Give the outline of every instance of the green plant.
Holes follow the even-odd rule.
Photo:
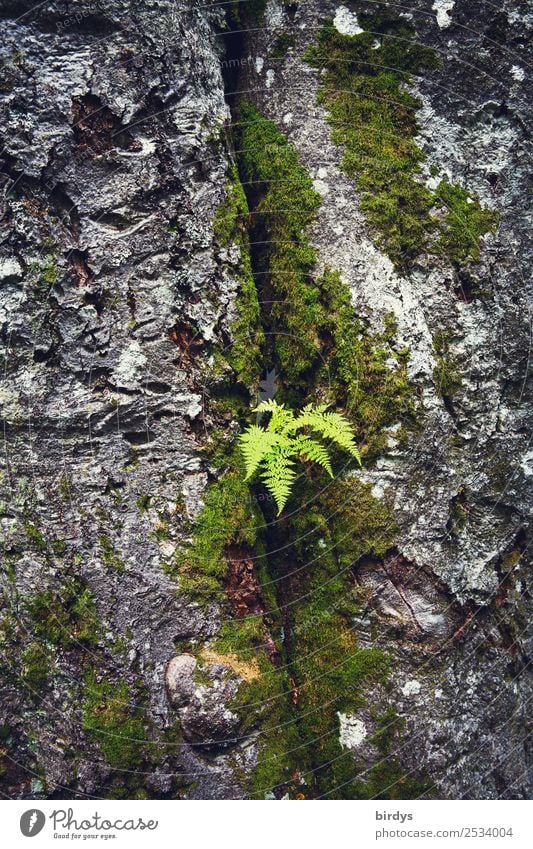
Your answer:
[[[296,417],[293,411],[271,399],[262,403],[253,411],[272,413],[267,428],[251,424],[239,438],[240,445],[245,461],[246,475],[245,480],[249,480],[259,467],[263,467],[262,478],[265,485],[276,501],[279,516],[286,503],[296,476],[293,457],[299,457],[319,464],[333,477],[330,459],[327,448],[319,441],[306,433],[298,433],[303,429],[307,429],[334,443],[351,454],[360,463],[360,455],[354,440],[354,435],[350,424],[340,413],[327,411],[327,405],[307,405]]]

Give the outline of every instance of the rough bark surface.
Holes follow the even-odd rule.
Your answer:
[[[430,179],[430,166],[465,186],[500,215],[498,230],[482,239],[480,260],[465,271],[443,258],[421,259],[401,273],[371,239],[356,184],[343,172],[324,106],[316,103],[321,74],[303,58],[326,17],[352,23],[362,4],[314,0],[291,4],[269,0],[258,25],[244,15],[243,32],[229,40],[224,3],[113,0],[84,3],[0,3],[3,52],[1,172],[0,320],[3,351],[0,397],[3,424],[1,617],[0,786],[7,797],[255,798],[352,793],[346,773],[312,782],[325,768],[309,739],[286,784],[250,783],[261,761],[265,700],[239,705],[239,693],[262,673],[254,660],[215,644],[225,620],[260,618],[272,671],[287,675],[285,724],[302,724],[296,612],[306,580],[290,576],[307,566],[303,546],[290,548],[267,582],[253,570],[259,556],[236,538],[227,550],[226,600],[197,601],[175,563],[195,533],[207,486],[220,472],[202,449],[213,426],[229,441],[238,427],[220,408],[209,407],[217,354],[231,349],[239,289],[239,247],[222,245],[213,225],[235,156],[236,90],[246,94],[285,133],[323,200],[309,236],[318,253],[318,270],[334,266],[350,289],[356,310],[378,334],[388,313],[395,313],[397,350],[409,346],[408,375],[423,412],[422,425],[400,440],[392,427],[386,449],[357,476],[392,510],[399,531],[382,555],[370,550],[349,566],[360,609],[349,621],[361,649],[378,647],[389,659],[392,671],[335,712],[329,732],[337,738],[359,788],[372,773],[374,796],[400,799],[407,776],[420,778],[419,795],[448,798],[524,798],[531,794],[526,720],[530,683],[528,527],[533,461],[528,445],[530,318],[527,285],[527,11],[519,0],[499,4],[418,0],[404,9],[422,43],[437,50],[442,65],[409,83],[420,100],[417,142],[427,155],[422,179]],[[435,336],[446,328],[448,357],[462,377],[450,398],[438,390]],[[403,727],[389,750],[379,744],[380,716],[392,709]],[[399,772],[378,784],[376,769],[394,754]],[[268,612],[273,583],[283,629]],[[276,558],[283,528],[263,540]],[[317,664],[316,687],[327,671]],[[275,48],[288,33],[285,51]]]

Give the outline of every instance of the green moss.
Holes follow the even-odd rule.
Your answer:
[[[374,457],[386,446],[387,438],[385,428],[397,423],[415,424],[417,420],[417,398],[409,382],[407,370],[409,350],[395,348],[396,321],[390,313],[384,317],[385,330],[373,335],[365,322],[358,318],[352,303],[351,294],[337,272],[327,269],[319,282],[324,310],[324,321],[322,331],[327,358],[325,366],[319,380],[326,398],[333,404],[342,406],[358,428],[364,455]]]
[[[136,504],[140,512],[143,513],[147,511],[150,507],[151,500],[151,496],[147,495],[141,495],[136,499]]]
[[[332,482],[318,472],[312,480],[304,475],[298,482],[296,497],[306,508],[268,527],[269,562],[261,549],[265,523],[243,479],[240,463],[224,430],[211,435],[211,461],[228,470],[206,491],[204,508],[193,529],[191,543],[179,558],[180,588],[200,602],[216,601],[229,611],[226,588],[228,546],[237,545],[254,552],[254,565],[266,610],[265,614],[232,619],[226,616],[212,650],[223,656],[232,657],[259,673],[246,676],[231,707],[241,716],[239,735],[259,728],[260,752],[249,795],[262,797],[266,793],[317,796],[338,786],[337,798],[353,797],[358,773],[351,754],[339,747],[337,712],[352,712],[365,704],[365,692],[371,683],[386,681],[391,662],[381,650],[360,647],[356,638],[356,618],[360,613],[360,596],[353,580],[353,568],[363,555],[382,556],[394,543],[396,528],[388,507],[371,496],[370,488],[350,477]],[[276,127],[247,102],[240,105],[239,169],[252,211],[251,237],[254,244],[254,269],[262,301],[270,305],[261,316],[275,346],[272,356],[284,393],[299,402],[320,396],[346,409],[356,423],[368,456],[383,449],[386,426],[414,417],[415,400],[407,380],[407,351],[395,347],[396,326],[392,315],[385,318],[383,332],[373,335],[355,313],[349,291],[337,274],[328,269],[319,277],[315,275],[316,253],[306,233],[316,217],[320,199],[293,149]],[[249,212],[234,174],[214,223],[216,237],[222,246],[239,243]],[[250,414],[233,395],[211,400],[211,411],[216,421],[238,421]],[[264,647],[281,632],[282,620],[285,636],[280,668],[275,666]],[[276,592],[283,603],[283,617],[277,607]]]
[[[60,539],[52,539],[47,541],[40,529],[30,522],[24,523],[24,529],[29,540],[31,547],[38,552],[60,556],[64,554],[67,550],[67,545],[65,541]]]
[[[421,103],[405,90],[405,84],[411,82],[413,75],[438,67],[436,52],[415,42],[416,33],[413,26],[387,9],[377,15],[360,15],[360,23],[368,30],[352,37],[339,33],[329,19],[319,34],[317,44],[309,48],[306,57],[310,64],[321,70],[319,100],[328,110],[333,142],[344,150],[342,167],[355,181],[362,192],[361,205],[377,243],[399,268],[406,267],[423,252],[436,252],[456,262],[479,259],[479,238],[494,228],[497,219],[494,213],[484,210],[476,199],[467,209],[465,189],[441,182],[435,193],[420,182],[421,164],[426,156],[414,141],[418,130],[415,114]],[[433,210],[443,204],[449,209],[444,218]]]
[[[96,647],[99,641],[100,623],[92,594],[81,578],[69,578],[58,590],[37,593],[21,600],[17,618],[5,613],[0,622],[0,639],[4,656],[10,659],[9,665],[1,672],[7,680],[17,681],[13,676],[13,669],[17,669],[28,689],[24,695],[30,699],[37,698],[53,672],[55,662],[61,651],[69,651],[86,647]]]
[[[53,254],[48,254],[45,258],[45,264],[41,272],[41,280],[44,285],[49,288],[53,286],[57,281],[58,277],[57,262],[57,257]]]
[[[51,547],[53,552],[56,556],[60,556],[66,553],[67,549],[67,544],[65,540],[60,539],[56,539],[51,541]]]
[[[396,328],[393,316],[387,316],[383,334],[371,334],[367,324],[356,316],[350,291],[335,271],[328,269],[318,278],[313,273],[317,257],[306,235],[321,202],[304,169],[300,165],[295,151],[271,121],[264,118],[253,105],[245,103],[241,105],[241,170],[254,202],[253,237],[258,246],[257,264],[262,298],[270,305],[265,320],[274,338],[276,369],[286,386],[288,402],[297,403],[314,394],[344,408],[358,427],[365,454],[373,457],[386,445],[385,427],[399,422],[414,423],[416,416],[416,399],[407,377],[408,350],[396,350],[394,343]]]
[[[445,229],[439,237],[434,247],[435,251],[448,257],[458,265],[470,262],[478,262],[480,258],[480,245],[481,239],[487,232],[494,232],[498,221],[498,214],[482,207],[477,197],[471,197],[467,191],[459,186],[450,184],[446,181],[441,181],[435,192],[436,200],[441,202],[447,212]]]
[[[237,316],[230,328],[233,338],[233,343],[227,351],[228,360],[235,371],[238,380],[250,389],[257,384],[260,372],[260,359],[264,336],[261,325],[260,308],[251,265],[249,240],[247,232],[247,223],[249,215],[247,200],[239,179],[237,169],[233,165],[230,180],[226,188],[226,198],[217,211],[213,224],[214,234],[222,246],[227,247],[233,244],[238,246],[240,253],[238,276],[240,285],[235,304]]]
[[[125,681],[114,683],[104,679],[98,680],[96,671],[90,668],[86,674],[83,710],[83,726],[95,739],[110,766],[122,769],[134,769],[144,757],[147,738],[142,720],[135,715],[135,708],[131,702],[131,693]]]
[[[65,474],[61,476],[59,483],[59,491],[61,495],[66,501],[72,499],[72,480],[70,475]]]
[[[457,358],[450,353],[450,338],[448,332],[440,330],[436,333],[433,340],[433,343],[436,356],[436,365],[433,372],[433,378],[440,393],[444,399],[451,399],[459,392],[462,387],[462,379],[458,364]]]
[[[48,650],[44,648],[38,643],[31,643],[22,655],[22,668],[21,673],[24,683],[33,691],[40,691],[46,684],[48,677],[48,671],[51,658]]]
[[[300,496],[307,508],[286,518],[270,541],[271,550],[270,567],[280,584],[285,603],[284,626],[288,648],[292,707],[279,699],[278,709],[283,713],[277,734],[262,750],[254,779],[255,795],[272,790],[285,781],[284,789],[293,795],[316,796],[340,786],[333,798],[351,798],[356,772],[352,755],[341,748],[338,738],[338,711],[352,712],[365,704],[365,691],[372,682],[385,682],[391,663],[381,649],[369,649],[358,646],[355,619],[360,613],[360,601],[352,577],[352,566],[365,554],[380,556],[393,544],[396,528],[387,507],[372,497],[369,487],[352,480],[337,481],[316,496],[316,487],[309,482],[300,482]],[[257,683],[253,699],[259,699]],[[269,693],[277,693],[272,682]],[[286,778],[294,775],[292,783]]]
[[[43,535],[36,526],[28,522],[23,525],[31,545],[36,550],[40,552],[46,552],[48,549],[48,545]]]
[[[524,556],[524,552],[518,549],[515,549],[505,556],[502,562],[502,571],[505,573],[512,571],[514,567],[518,565]]]
[[[428,793],[435,799],[435,788],[431,781],[419,772],[414,773],[402,767],[400,761],[393,753],[409,743],[403,739],[405,721],[399,717],[393,708],[388,708],[377,720],[375,733],[369,740],[378,750],[379,758],[369,770],[365,770],[364,780],[354,782],[352,798],[363,799],[383,799],[388,800],[416,799]]]
[[[169,536],[169,529],[170,525],[169,520],[161,516],[158,522],[153,533],[153,535],[158,542],[161,542],[167,540]]]
[[[214,683],[212,679],[206,670],[199,665],[197,665],[193,672],[192,676],[194,681],[198,684],[207,687],[212,687]]]
[[[225,621],[213,648],[222,655],[232,655],[244,664],[252,664],[256,676],[241,684],[236,697],[229,707],[240,716],[239,735],[260,727],[258,762],[250,777],[243,777],[250,797],[263,798],[266,793],[276,791],[278,796],[295,789],[294,774],[298,760],[290,753],[301,744],[292,709],[290,676],[282,657],[282,668],[274,666],[266,651],[268,635],[262,616],[249,616],[245,618]],[[275,600],[268,608],[268,619],[279,627],[279,613]]]
[[[250,680],[242,681],[236,697],[229,707],[240,716],[239,736],[259,725],[261,731],[259,763],[251,777],[241,776],[250,794],[262,796],[267,789],[291,784],[291,763],[285,753],[298,744],[298,734],[291,714],[290,683],[287,670],[277,670],[268,654],[267,647],[272,645],[270,634],[280,627],[280,617],[260,538],[264,520],[251,499],[247,485],[243,484],[241,473],[234,470],[227,473],[209,488],[205,500],[205,507],[195,527],[192,546],[184,553],[181,564],[180,588],[200,602],[218,601],[229,612],[229,605],[225,587],[227,568],[225,553],[231,543],[254,549],[255,570],[266,614],[248,615],[241,618],[224,618],[218,636],[210,649],[223,658],[229,657],[250,668]],[[206,673],[199,669],[200,682],[205,684]],[[197,659],[202,663],[201,652]]]
[[[180,588],[198,600],[218,602],[229,608],[225,588],[227,547],[235,543],[255,552],[254,566],[267,610],[266,615],[225,620],[212,649],[219,653],[259,667],[260,673],[243,682],[232,707],[241,717],[240,733],[260,727],[260,751],[249,794],[261,797],[267,792],[315,795],[347,778],[353,791],[354,759],[340,748],[337,734],[339,710],[353,710],[364,703],[364,691],[371,682],[385,680],[390,662],[382,651],[358,647],[354,623],[360,604],[351,577],[352,566],[365,554],[380,556],[392,546],[396,530],[387,507],[371,497],[370,489],[351,478],[330,483],[327,477],[301,478],[296,496],[306,509],[267,529],[271,552],[291,550],[287,560],[272,553],[267,560],[262,551],[263,520],[251,495],[224,431],[210,436],[213,463],[231,468],[207,490],[204,508],[194,527],[192,543],[180,558]],[[306,235],[321,201],[296,154],[279,130],[250,104],[241,104],[240,170],[252,209],[255,269],[262,299],[271,305],[262,318],[276,345],[272,356],[285,394],[299,401],[318,396],[346,409],[357,425],[367,455],[376,455],[384,444],[383,428],[414,415],[415,399],[407,381],[407,351],[395,348],[396,325],[392,316],[385,317],[384,330],[376,336],[355,314],[349,290],[336,273],[328,269],[319,278],[313,273],[317,256]],[[215,218],[215,233],[221,244],[237,240],[237,222],[248,215],[236,188]],[[289,600],[283,620],[288,648],[280,669],[275,667],[264,649],[270,634],[281,633],[281,615],[277,608],[277,596]],[[211,411],[218,420],[244,421],[250,413],[232,397],[212,399]],[[292,573],[295,564],[309,564],[295,569],[299,577],[287,581],[284,576],[288,564]]]

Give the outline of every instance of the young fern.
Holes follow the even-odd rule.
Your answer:
[[[296,475],[294,468],[296,458],[301,458],[320,464],[332,478],[333,473],[327,447],[314,436],[317,435],[327,442],[332,442],[352,455],[360,465],[361,461],[350,424],[341,414],[327,411],[327,405],[308,405],[297,415],[274,400],[267,400],[258,405],[253,412],[270,413],[271,417],[266,428],[251,424],[239,438],[240,445],[245,464],[246,474],[245,480],[249,480],[261,467],[261,478],[276,502],[280,514],[289,498]],[[313,437],[306,432],[311,430]]]

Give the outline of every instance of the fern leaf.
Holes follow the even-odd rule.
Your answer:
[[[252,425],[238,438],[245,463],[246,474],[245,480],[250,479],[257,469],[265,457],[279,439],[277,434],[267,431],[256,425]]]
[[[290,495],[293,482],[296,477],[296,473],[293,468],[294,463],[287,454],[287,449],[279,446],[275,446],[274,450],[265,457],[265,469],[261,476],[267,489],[273,496],[276,502],[278,509],[278,515],[281,513]]]
[[[294,438],[294,445],[295,451],[307,459],[320,465],[328,472],[331,477],[333,476],[329,455],[325,447],[319,442],[305,435]]]

